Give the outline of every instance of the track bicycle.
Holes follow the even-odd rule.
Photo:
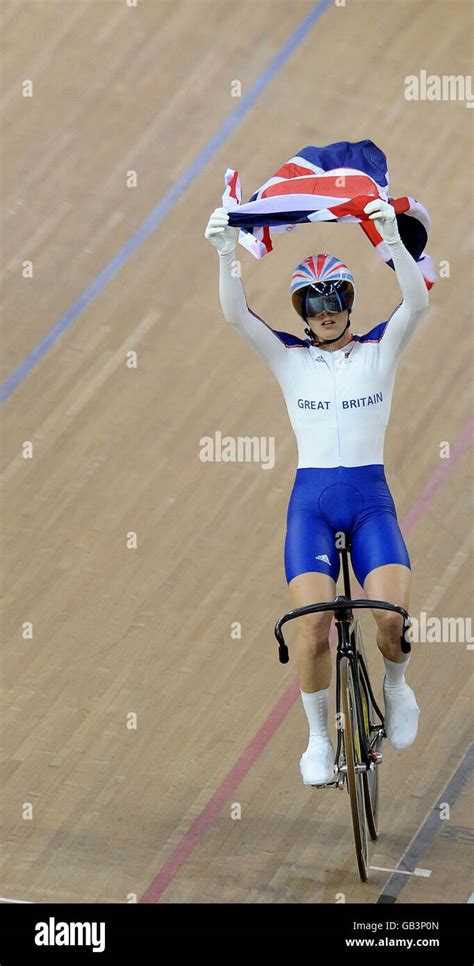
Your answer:
[[[275,635],[278,642],[280,663],[288,663],[289,655],[282,631],[283,624],[305,615],[326,611],[334,611],[338,640],[336,658],[336,708],[337,746],[335,755],[334,780],[320,787],[346,788],[349,794],[356,858],[361,881],[368,881],[368,838],[378,839],[379,785],[379,767],[382,762],[382,741],[386,737],[384,717],[375,699],[370,681],[361,625],[352,612],[356,609],[381,609],[395,612],[403,616],[403,627],[400,641],[402,653],[407,654],[412,650],[407,634],[411,621],[406,609],[386,601],[363,599],[352,600],[348,562],[350,553],[350,543],[345,546],[339,548],[342,566],[344,593],[331,601],[313,604],[291,610],[278,620],[275,626]]]

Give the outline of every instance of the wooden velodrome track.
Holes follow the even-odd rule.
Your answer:
[[[0,892],[3,900],[95,902],[379,902],[467,902],[472,891],[466,844],[472,843],[472,788],[469,784],[472,650],[463,642],[419,643],[408,672],[422,709],[419,739],[403,754],[384,747],[381,838],[372,848],[370,882],[361,886],[355,868],[347,794],[304,788],[297,767],[307,734],[291,665],[278,665],[272,624],[290,606],[282,566],[286,508],[297,452],[278,385],[260,360],[221,318],[217,295],[217,258],[202,237],[209,213],[220,201],[225,167],[238,167],[247,196],[303,144],[371,137],[388,155],[392,192],[419,196],[434,218],[429,251],[450,269],[432,291],[430,308],[400,367],[386,449],[387,471],[415,568],[412,615],[468,617],[470,611],[472,466],[468,446],[472,414],[472,113],[462,101],[405,101],[404,77],[420,72],[469,75],[473,5],[469,0],[347,0],[346,6],[308,1],[139,0],[136,8],[121,0],[1,0],[4,34],[2,101],[4,326],[2,376],[6,380],[21,366],[3,410],[4,635],[3,652],[2,821],[5,846]],[[362,332],[386,318],[398,299],[397,284],[356,225],[321,225],[276,240],[275,253],[258,263],[242,250],[243,275],[250,304],[275,327],[299,332],[287,295],[288,278],[296,262],[313,251],[328,250],[350,263],[359,284],[354,330]],[[200,439],[216,434],[275,438],[276,466],[264,472],[258,462],[201,462]],[[371,640],[371,665],[380,695],[383,664]],[[163,198],[149,235],[135,233]],[[427,870],[425,874],[389,876],[401,861],[404,871]],[[21,96],[24,79],[33,81],[33,97]],[[242,81],[242,98],[230,96],[235,79]],[[21,275],[25,259],[33,263],[33,278]],[[439,458],[442,441],[450,443],[450,459]],[[127,367],[128,351],[137,352],[137,368]],[[137,171],[137,187],[126,186],[130,170]],[[33,458],[23,458],[25,440],[33,444]],[[131,531],[137,532],[137,549],[126,546]]]

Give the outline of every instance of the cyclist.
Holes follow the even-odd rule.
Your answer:
[[[417,265],[401,241],[393,207],[379,198],[368,203],[364,211],[374,222],[389,250],[403,299],[388,318],[364,335],[352,335],[350,325],[355,293],[354,277],[340,260],[321,254],[309,257],[294,270],[290,288],[292,304],[305,323],[306,340],[272,328],[248,307],[243,286],[234,265],[239,230],[228,226],[228,211],[219,207],[212,213],[204,236],[219,252],[220,272],[219,292],[223,314],[269,365],[281,387],[298,445],[298,465],[288,510],[285,550],[285,570],[294,608],[334,598],[339,568],[338,544],[350,538],[353,570],[367,597],[389,600],[408,609],[411,580],[410,562],[384,472],[383,447],[397,365],[428,304],[427,289]],[[309,725],[309,743],[299,762],[304,784],[315,785],[331,781],[335,756],[327,726],[329,690],[332,666],[329,644],[330,614],[314,614],[301,619],[294,652],[302,701]],[[389,741],[396,749],[411,746],[417,734],[419,710],[414,693],[404,679],[409,659],[400,650],[402,619],[397,613],[373,611],[377,627],[377,642],[385,663],[384,690],[386,730]]]

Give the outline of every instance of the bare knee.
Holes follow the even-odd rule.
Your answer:
[[[313,614],[301,619],[299,633],[299,639],[306,652],[314,656],[318,655],[329,649],[329,634],[331,619],[327,614]]]
[[[380,611],[377,616],[377,624],[380,635],[385,639],[398,644],[402,633],[403,621],[400,615],[396,613],[388,611],[386,612]]]

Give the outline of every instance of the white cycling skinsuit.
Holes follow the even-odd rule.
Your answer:
[[[235,253],[220,256],[220,301],[225,318],[253,347],[269,365],[281,386],[298,446],[298,467],[347,467],[383,463],[383,448],[385,432],[389,419],[395,374],[401,354],[416,330],[427,304],[427,295],[424,281],[412,257],[400,241],[389,246],[403,299],[387,321],[378,325],[365,335],[352,335],[352,341],[341,349],[329,352],[312,345],[309,339],[300,339],[287,333],[274,330],[248,308],[242,282],[231,274]]]
[[[398,524],[395,507],[385,477],[383,462],[384,436],[389,419],[395,375],[401,354],[415,331],[428,304],[425,282],[415,262],[401,241],[390,243],[390,251],[403,299],[388,320],[377,325],[365,335],[356,335],[341,349],[328,351],[288,333],[274,330],[248,307],[243,287],[233,268],[236,253],[219,254],[220,270],[219,293],[224,316],[270,366],[281,387],[298,445],[298,468],[289,506],[285,550],[285,570],[288,583],[298,574],[310,571],[326,573],[337,579],[340,558],[334,543],[334,533],[342,531],[350,538],[353,568],[361,585],[371,569],[390,563],[410,564],[408,553]]]

